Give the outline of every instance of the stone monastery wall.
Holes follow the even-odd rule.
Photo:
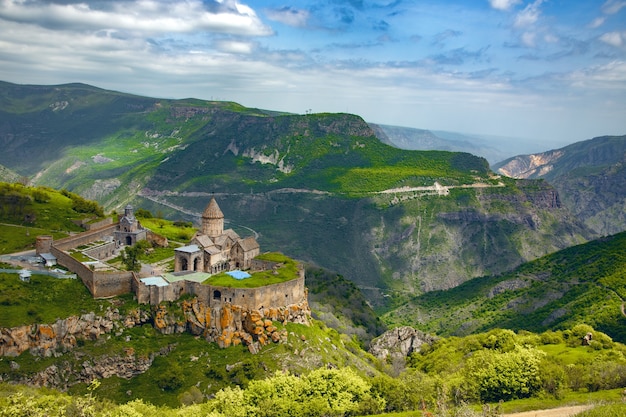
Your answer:
[[[62,250],[68,250],[79,246],[88,244],[113,235],[116,229],[117,225],[108,225],[98,229],[86,231],[79,234],[54,241],[53,246]]]
[[[210,308],[219,307],[227,304],[240,306],[248,310],[259,310],[271,307],[281,307],[300,303],[307,298],[306,293],[304,275],[304,270],[300,269],[298,278],[286,282],[255,288],[240,288],[220,287],[189,281],[179,281],[166,286],[146,285],[136,278],[133,281],[132,291],[136,292],[138,303],[147,303],[155,305],[163,301],[174,301],[184,294],[193,295]]]

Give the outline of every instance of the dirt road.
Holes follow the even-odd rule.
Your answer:
[[[570,417],[575,415],[581,412],[593,407],[592,405],[581,405],[577,406],[562,407],[551,409],[530,411],[510,414],[504,414],[505,417]]]

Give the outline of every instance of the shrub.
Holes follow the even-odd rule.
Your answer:
[[[469,392],[473,392],[481,401],[494,402],[513,399],[530,397],[539,391],[542,387],[542,383],[539,366],[544,353],[533,348],[524,348],[516,346],[514,350],[502,353],[486,350],[478,351],[467,361],[465,377]]]

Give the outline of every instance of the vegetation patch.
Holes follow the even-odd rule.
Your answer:
[[[289,281],[298,278],[298,264],[293,260],[279,253],[262,254],[257,257],[258,259],[276,263],[274,267],[270,270],[254,272],[250,273],[251,277],[240,279],[234,278],[226,272],[213,275],[203,282],[203,284],[222,287],[239,288],[255,288]]]
[[[57,320],[73,315],[81,315],[92,311],[101,313],[105,307],[110,305],[109,301],[95,300],[84,285],[79,279],[59,279],[44,275],[32,275],[29,282],[22,282],[17,274],[0,273],[0,306],[2,310],[0,317],[0,327],[13,327],[41,323],[53,323]]]

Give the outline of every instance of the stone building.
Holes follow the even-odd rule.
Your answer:
[[[118,247],[124,245],[131,246],[142,240],[146,240],[147,231],[141,225],[134,215],[134,211],[132,205],[126,205],[124,212],[124,216],[119,219],[118,228],[115,233],[114,238]]]
[[[175,272],[190,271],[199,271],[211,273],[215,273],[237,269],[250,269],[252,259],[260,254],[260,246],[253,236],[242,238],[232,229],[224,230],[224,215],[213,197],[202,214],[202,224],[201,231],[197,232],[188,245],[175,249]]]

